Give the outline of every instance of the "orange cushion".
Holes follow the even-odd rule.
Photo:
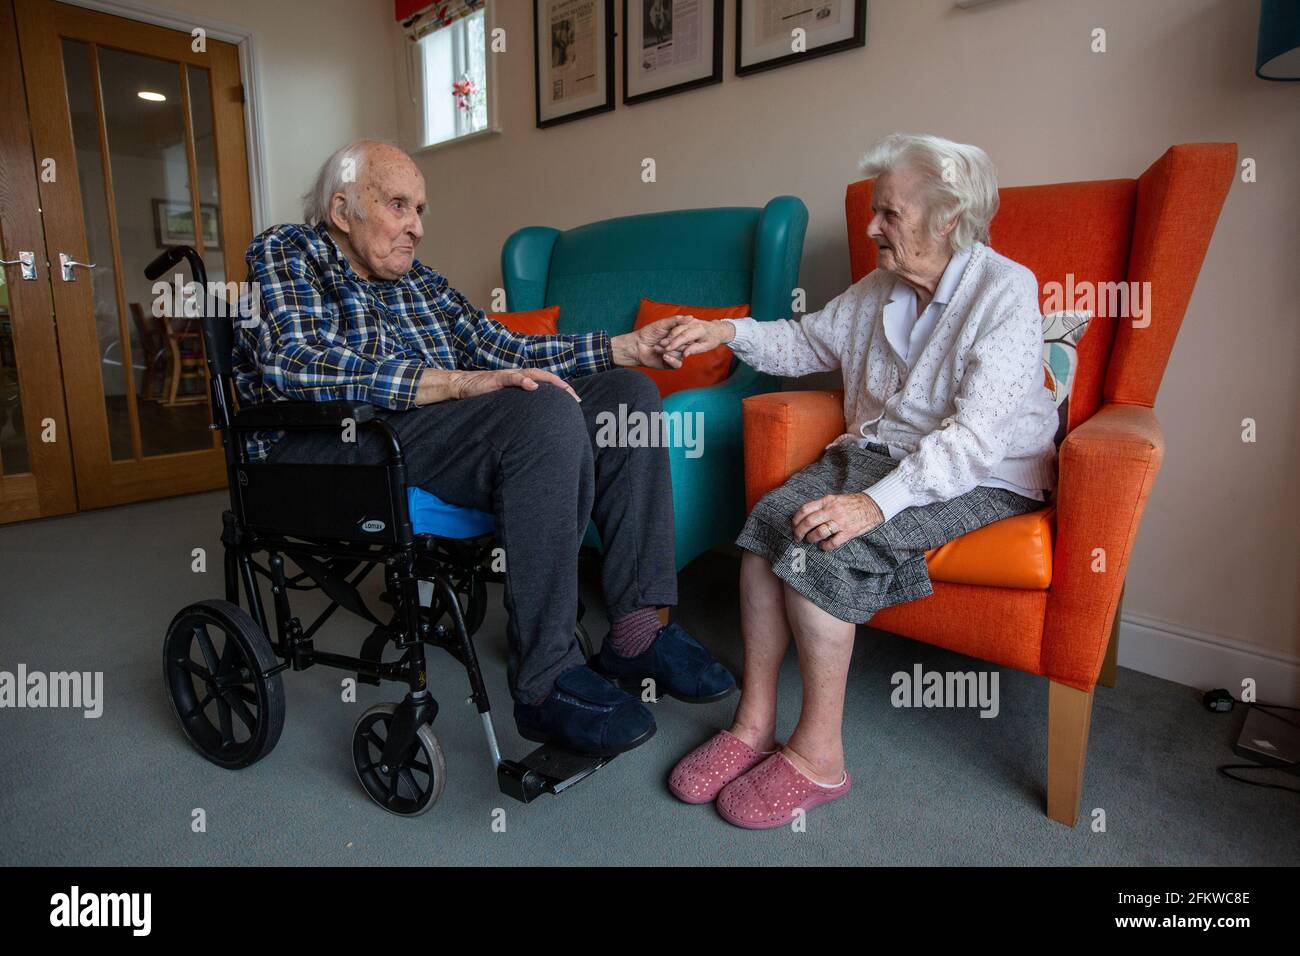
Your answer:
[[[558,321],[560,313],[560,306],[554,305],[546,308],[528,311],[500,313],[488,313],[489,317],[494,319],[515,333],[527,335],[558,335]]]
[[[682,390],[715,385],[725,380],[729,371],[732,357],[730,349],[724,345],[707,352],[688,357],[680,369],[638,369],[654,379],[662,398]],[[691,315],[702,320],[717,320],[727,318],[743,318],[749,315],[749,304],[726,307],[703,307],[662,303],[642,298],[633,329],[639,329],[658,320],[677,315]]]
[[[1055,508],[1046,508],[1000,520],[971,532],[926,553],[926,561],[931,579],[948,583],[1037,590],[1047,590],[1051,584]]]

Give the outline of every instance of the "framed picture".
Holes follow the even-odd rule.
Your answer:
[[[614,109],[614,0],[534,0],[535,66],[535,88],[537,127],[544,128]]]
[[[623,103],[632,104],[721,82],[722,68],[723,0],[623,0]]]
[[[866,0],[737,0],[736,29],[736,75],[747,75],[866,45]]]
[[[195,245],[196,239],[193,218],[193,207],[188,200],[152,199],[156,245],[160,247],[175,245]],[[220,246],[218,208],[216,204],[202,202],[201,209],[204,248],[209,249]]]

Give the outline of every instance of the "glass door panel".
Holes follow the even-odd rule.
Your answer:
[[[64,61],[89,253],[96,266],[91,277],[110,450],[113,459],[130,459],[204,449],[212,444],[202,340],[198,322],[175,307],[176,295],[155,295],[142,269],[168,245],[193,245],[203,254],[201,238],[195,235],[183,64],[64,38]],[[215,230],[216,202],[205,205],[202,212]],[[212,103],[205,98],[200,110],[210,116]],[[104,163],[102,143],[108,143],[108,164]]]
[[[212,239],[220,240],[219,187],[209,70],[190,65],[187,69],[192,136],[194,145],[197,187],[205,221],[202,253],[210,281],[225,282],[227,275],[221,243]]]
[[[8,276],[0,273],[0,474],[17,475],[30,473],[30,464],[16,349],[14,339],[14,323],[10,310]],[[3,223],[0,223],[0,250],[13,247],[3,241]],[[16,280],[21,282],[21,263],[12,270]]]

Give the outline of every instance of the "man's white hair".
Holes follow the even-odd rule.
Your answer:
[[[369,150],[375,146],[386,145],[379,140],[359,139],[335,151],[321,167],[310,190],[302,196],[304,223],[313,226],[329,221],[332,199],[335,194],[342,193],[345,198],[344,214],[349,218],[364,219],[364,211],[359,201],[358,192]]]
[[[976,146],[957,143],[934,135],[893,133],[876,143],[861,160],[861,169],[868,178],[875,178],[884,173],[899,169],[908,169],[920,174],[925,181],[927,226],[936,239],[943,225],[956,218],[956,224],[947,238],[953,252],[969,249],[976,241],[989,243],[989,225],[998,209],[999,198],[996,168],[985,151]]]

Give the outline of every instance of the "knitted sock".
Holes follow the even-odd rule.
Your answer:
[[[657,610],[651,607],[636,609],[613,622],[608,640],[614,653],[621,657],[635,657],[643,653],[653,642],[662,626]]]

